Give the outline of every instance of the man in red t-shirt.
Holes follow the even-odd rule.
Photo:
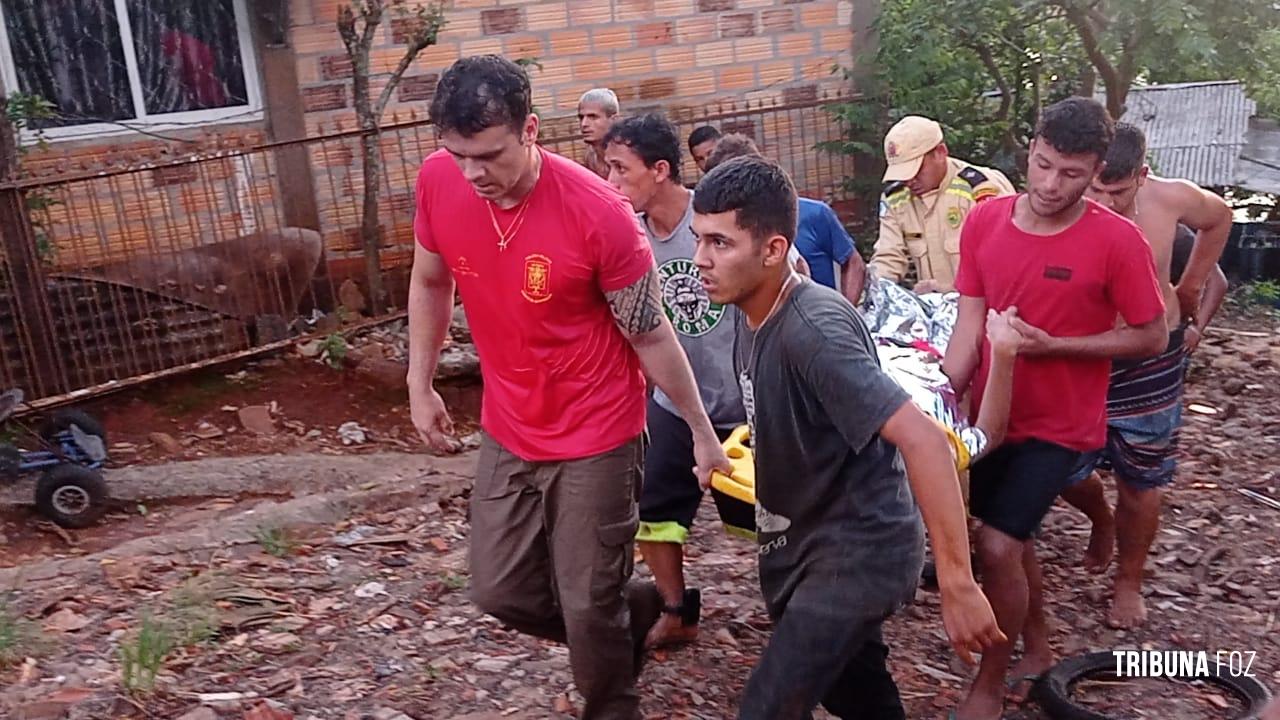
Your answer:
[[[453,447],[451,420],[431,382],[451,316],[456,282],[480,358],[484,385],[481,420],[485,432],[471,499],[470,571],[472,599],[481,609],[520,631],[568,643],[575,682],[584,699],[583,719],[638,720],[641,713],[634,685],[643,641],[663,606],[652,584],[629,587],[644,450],[646,374],[671,400],[691,429],[698,475],[731,467],[702,405],[690,366],[663,311],[651,246],[624,196],[589,170],[539,147],[528,78],[519,66],[495,55],[460,59],[440,79],[429,112],[445,148],[425,159],[417,181],[416,248],[409,297],[410,365],[408,379],[413,423],[425,442],[438,449]]]
[[[1111,358],[1152,356],[1164,348],[1167,338],[1164,305],[1150,247],[1134,224],[1082,196],[1100,170],[1115,128],[1105,109],[1095,101],[1076,96],[1045,109],[1030,147],[1026,194],[990,200],[971,211],[961,234],[961,259],[956,284],[960,293],[959,318],[943,366],[959,393],[971,388],[975,417],[980,407],[990,354],[983,330],[987,309],[1017,308],[1018,319],[1012,322],[1025,339],[1016,364],[1006,443],[971,468],[970,511],[983,522],[977,542],[986,592],[1008,642],[986,651],[971,692],[956,712],[958,720],[993,720],[1002,716],[1006,675],[1016,638],[1023,637],[1023,656],[1013,674],[1019,680],[1039,675],[1053,664],[1033,539],[1039,524],[1086,454],[1104,446],[1106,428],[1105,404]],[[1012,699],[1023,700],[1029,683],[1021,682]]]

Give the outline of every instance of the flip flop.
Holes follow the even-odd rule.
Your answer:
[[[1015,687],[1025,682],[1031,684],[1025,696],[1020,700],[1015,701],[1019,706],[1029,701],[1036,682],[1043,676],[1043,673],[1035,675],[1026,675],[1008,680],[1005,684],[1007,690],[1006,697],[1015,691]]]

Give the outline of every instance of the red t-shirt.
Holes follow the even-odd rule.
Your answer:
[[[597,175],[567,159],[541,149],[543,162],[540,177],[529,197],[523,223],[503,251],[486,205],[492,207],[504,232],[515,220],[519,207],[504,212],[477,195],[447,151],[437,151],[424,161],[417,181],[415,230],[418,241],[429,251],[441,255],[456,281],[481,363],[484,385],[481,425],[503,447],[528,461],[552,461],[586,457],[611,450],[642,433],[645,421],[645,382],[638,356],[615,323],[604,293],[631,286],[655,266],[650,246],[627,199]]]
[[[1137,225],[1089,200],[1083,216],[1067,230],[1049,237],[1021,231],[1011,219],[1018,195],[988,200],[971,211],[962,230],[960,246],[961,259],[955,287],[962,295],[985,298],[987,307],[1000,311],[1016,305],[1020,317],[1053,336],[1076,337],[1101,334],[1115,327],[1118,314],[1128,325],[1142,325],[1164,315],[1164,304],[1150,247]],[[1111,361],[1107,359],[1020,356],[1015,363],[1008,440],[1040,439],[1085,452],[1105,444],[1106,424],[1105,405]],[[984,339],[981,362],[974,380],[972,414],[976,422],[989,368],[989,345]]]

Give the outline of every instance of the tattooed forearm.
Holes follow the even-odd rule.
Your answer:
[[[656,269],[652,269],[632,285],[617,291],[605,293],[616,322],[622,331],[629,337],[648,333],[658,328],[662,320],[663,312]]]

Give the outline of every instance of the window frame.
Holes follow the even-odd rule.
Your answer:
[[[192,129],[211,124],[262,121],[264,113],[261,83],[246,0],[232,0],[245,84],[247,103],[228,107],[159,114],[146,113],[138,59],[126,0],[112,0],[115,7],[121,42],[135,113],[135,118],[113,122],[94,122],[70,126],[49,128],[42,131],[23,129],[21,140],[23,144],[35,143],[41,138],[50,141],[62,141],[114,136],[142,132],[159,132]],[[0,76],[7,95],[20,89],[3,7],[0,5]]]

